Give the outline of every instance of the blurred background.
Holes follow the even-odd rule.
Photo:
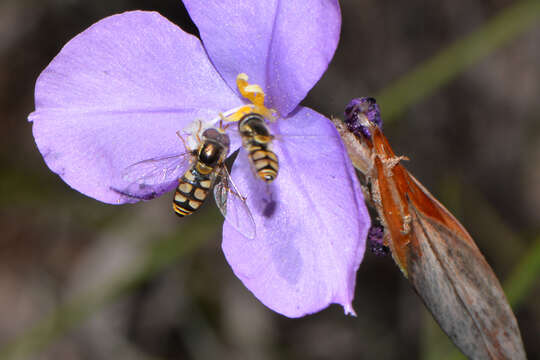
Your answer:
[[[390,258],[367,253],[358,273],[354,305],[359,317],[344,317],[341,307],[333,306],[317,314],[300,319],[288,319],[265,308],[246,290],[227,265],[220,247],[221,219],[212,203],[190,218],[180,221],[170,210],[170,197],[135,205],[114,206],[102,204],[71,189],[47,168],[36,147],[26,117],[34,108],[33,95],[35,79],[67,41],[95,22],[111,14],[136,9],[156,10],[192,34],[197,31],[179,0],[0,0],[0,359],[401,359],[447,359],[460,358]],[[340,116],[351,97],[376,96],[381,106],[386,135],[397,153],[409,156],[406,167],[464,223],[503,284],[516,313],[529,359],[540,359],[540,265],[540,9],[535,3],[504,0],[453,0],[433,1],[341,0],[343,17],[342,38],[331,67],[303,103],[327,115]]]

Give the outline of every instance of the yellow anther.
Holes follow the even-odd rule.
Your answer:
[[[235,112],[230,115],[226,117],[226,120],[230,122],[236,122],[240,120],[244,115],[255,112],[258,112],[265,116],[262,112],[258,111],[256,106],[252,105],[245,105],[236,110]]]
[[[227,121],[238,121],[246,114],[253,112],[259,113],[260,114],[271,121],[276,119],[275,110],[266,108],[264,104],[265,94],[261,87],[256,84],[249,84],[247,74],[242,73],[238,75],[236,80],[237,86],[241,95],[250,101],[253,105],[247,105],[240,108],[231,115],[227,116]]]
[[[242,96],[249,100],[256,106],[260,106],[264,107],[264,101],[265,95],[262,89],[259,85],[253,84],[248,84],[248,77],[246,73],[242,73],[237,76],[237,86]]]

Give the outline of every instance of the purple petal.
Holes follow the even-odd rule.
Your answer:
[[[36,111],[28,117],[34,122],[33,131],[36,142],[48,166],[73,188],[87,195],[108,203],[122,203],[130,200],[110,188],[121,188],[128,185],[120,176],[124,168],[138,161],[184,151],[184,147],[175,133],[196,119],[209,119],[217,116],[219,112],[241,104],[236,94],[225,84],[208,59],[204,49],[197,38],[186,33],[157,13],[137,11],[108,17],[98,22],[66,44],[61,51],[38,78],[35,91]],[[171,181],[146,189],[159,194],[171,188]]]
[[[244,149],[239,154],[233,168],[232,176],[240,191],[245,194],[257,226],[257,236],[253,241],[243,237],[226,222],[223,231],[223,250],[230,265],[235,273],[260,301],[273,310],[289,317],[297,317],[318,311],[334,302],[343,305],[347,313],[353,313],[351,302],[353,298],[356,273],[364,252],[366,236],[370,225],[370,219],[366,209],[359,184],[347,154],[335,129],[328,119],[308,108],[300,108],[291,118],[278,120],[274,128],[281,140],[275,140],[275,150],[280,162],[280,169],[277,179],[268,187],[252,173]]]
[[[215,1],[183,0],[192,18],[198,27],[204,44],[213,63],[232,89],[236,89],[235,79],[238,74],[244,72],[250,77],[250,82],[260,84],[268,93],[269,106],[278,110],[282,116],[287,116],[300,102],[323,74],[332,58],[339,39],[341,20],[339,5],[337,0],[286,0],[247,1],[227,0]]]

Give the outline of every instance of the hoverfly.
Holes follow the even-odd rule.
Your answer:
[[[279,164],[277,156],[272,149],[272,142],[275,138],[271,133],[269,128],[264,119],[276,120],[275,110],[267,108],[264,104],[265,94],[259,85],[248,83],[248,77],[245,73],[241,73],[237,77],[236,81],[238,89],[242,96],[252,103],[232,110],[225,114],[220,114],[221,118],[226,122],[238,122],[238,130],[242,140],[242,144],[244,148],[248,153],[248,158],[255,175],[268,184],[276,179],[279,169]]]
[[[267,183],[271,183],[278,175],[279,165],[278,159],[272,148],[272,141],[274,137],[270,132],[263,116],[255,112],[251,112],[243,116],[238,123],[238,128],[242,141],[243,146],[248,153],[248,157],[254,171],[258,177]]]
[[[148,188],[152,189],[157,185],[178,181],[172,204],[174,213],[181,217],[187,216],[198,210],[206,199],[213,186],[215,200],[218,207],[226,220],[241,233],[251,239],[255,238],[255,223],[246,202],[246,198],[239,193],[231,178],[224,161],[228,155],[230,142],[229,137],[222,129],[208,128],[202,132],[201,136],[197,136],[198,145],[196,149],[190,150],[180,134],[177,134],[184,143],[185,152],[168,156],[143,160],[127,167],[122,173],[123,179],[132,183],[124,190],[113,189],[124,196],[137,199],[148,200],[159,195],[154,191],[144,191]]]
[[[384,230],[383,244],[390,249],[393,259],[414,288],[441,327],[459,349],[471,359],[525,359],[526,357],[518,325],[498,280],[471,237],[466,230],[450,212],[413,176],[399,162],[407,158],[396,156],[380,128],[380,118],[378,106],[373,98],[354,99],[345,110],[345,121],[333,120],[345,144],[353,164],[366,178],[365,197],[376,210]]]

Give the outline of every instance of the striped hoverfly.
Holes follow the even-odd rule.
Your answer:
[[[273,122],[276,119],[275,110],[267,108],[264,104],[265,98],[264,92],[259,85],[248,83],[248,76],[243,73],[238,75],[236,80],[238,89],[242,96],[251,102],[250,104],[242,106],[219,116],[226,122],[238,122],[238,131],[242,140],[242,145],[248,154],[248,159],[255,175],[266,183],[269,184],[275,180],[278,174],[279,168],[279,163],[277,155],[272,149],[272,142],[275,138],[266,122],[266,118]]]
[[[141,200],[149,200],[159,195],[154,191],[144,191],[145,187],[151,189],[156,185],[177,181],[177,184],[172,204],[173,211],[180,217],[188,216],[199,209],[208,196],[209,191],[213,190],[216,204],[224,217],[235,229],[248,238],[252,239],[256,237],[255,224],[251,212],[246,203],[246,198],[240,194],[231,178],[225,163],[229,150],[230,142],[229,136],[221,129],[209,128],[203,131],[201,136],[199,136],[201,124],[196,135],[198,146],[194,149],[190,149],[181,135],[177,133],[184,144],[185,152],[166,156],[148,159],[133,164],[124,169],[122,176],[124,180],[131,183],[125,190],[112,189],[125,196]]]
[[[279,168],[279,164],[277,156],[272,149],[272,141],[274,137],[271,133],[262,115],[255,112],[251,112],[243,116],[238,123],[238,130],[242,139],[242,145],[248,153],[248,158],[255,174],[261,179],[267,183],[274,181],[278,174]]]

